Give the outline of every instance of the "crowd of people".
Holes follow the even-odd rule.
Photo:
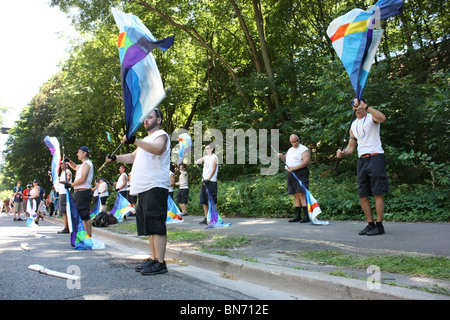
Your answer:
[[[118,180],[113,184],[116,192],[126,197],[135,208],[137,230],[138,236],[148,236],[150,249],[150,257],[134,268],[143,275],[150,275],[166,273],[165,253],[167,242],[166,222],[169,196],[173,197],[175,185],[179,187],[177,201],[182,211],[182,215],[187,215],[187,206],[189,199],[188,174],[184,163],[172,171],[170,161],[170,139],[167,133],[160,128],[163,118],[161,111],[156,107],[143,122],[148,135],[140,141],[133,136],[129,138],[123,136],[123,143],[127,145],[133,144],[138,147],[132,153],[105,156],[107,162],[115,161],[132,166],[131,171],[127,176],[125,165],[120,166]],[[350,131],[350,141],[344,150],[337,150],[336,156],[340,158],[352,154],[357,146],[358,152],[357,183],[362,210],[366,216],[368,224],[359,234],[364,235],[379,235],[384,233],[383,223],[384,203],[383,195],[388,192],[389,187],[386,171],[386,164],[380,138],[380,124],[386,120],[385,114],[367,105],[365,101],[355,99],[353,109],[357,119],[352,123]],[[69,233],[65,205],[67,190],[73,190],[75,204],[88,234],[92,234],[90,210],[92,200],[101,202],[102,210],[106,212],[106,205],[109,194],[107,181],[102,177],[93,186],[94,168],[90,158],[90,149],[84,145],[77,150],[78,164],[66,157],[61,161],[62,168],[57,191],[53,188],[47,199],[50,209],[50,215],[57,213],[64,215],[65,227],[60,233]],[[311,159],[310,149],[300,143],[300,138],[293,133],[290,137],[291,147],[286,154],[278,153],[278,157],[286,164],[287,192],[294,197],[295,215],[289,222],[310,222],[304,188],[309,189],[309,166]],[[205,156],[195,161],[196,166],[202,169],[202,188],[200,194],[200,202],[203,207],[205,218],[199,223],[206,224],[211,197],[217,205],[217,179],[219,164],[218,159],[214,152],[215,148],[213,141],[205,145]],[[20,180],[13,191],[14,211],[14,220],[22,220],[20,216],[26,206],[27,201],[32,201],[37,214],[37,220],[43,217],[45,210],[45,191],[39,185],[39,180],[34,180],[32,185],[27,185],[26,191],[22,190]],[[372,195],[375,199],[377,218],[374,222],[369,199]],[[179,170],[178,182],[176,182],[175,173]],[[76,172],[74,180],[70,168]]]

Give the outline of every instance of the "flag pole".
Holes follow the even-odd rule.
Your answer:
[[[352,124],[356,115],[356,111],[354,111],[352,117],[352,118],[346,132],[341,149],[341,151],[343,151],[349,135],[351,127]],[[336,165],[335,163],[334,171],[337,171],[338,166],[342,158],[337,158]]]
[[[124,142],[121,142],[121,143],[115,150],[111,155],[112,156],[116,154],[122,147],[124,144]],[[100,173],[104,167],[108,162],[109,161],[105,161],[102,166],[98,169],[98,173]]]

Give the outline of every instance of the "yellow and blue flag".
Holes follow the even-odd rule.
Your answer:
[[[356,98],[361,99],[376,52],[382,37],[383,31],[380,27],[381,20],[398,14],[402,12],[403,1],[399,0],[379,0],[374,6],[365,11],[361,9],[354,9],[332,21],[327,29],[327,33],[337,54],[342,62],[349,76],[353,88],[355,92]]]
[[[172,198],[173,197],[168,196],[167,216],[166,223],[166,224],[183,222],[184,221],[181,215],[181,213],[179,209],[174,202]]]
[[[136,212],[134,208],[128,200],[119,193],[117,193],[117,197],[114,205],[110,213],[112,215],[116,218],[118,222],[122,222],[123,221],[123,217],[127,215],[128,214]]]
[[[178,164],[181,164],[183,161],[187,153],[191,151],[193,143],[190,135],[186,133],[182,133],[184,134],[180,134],[179,139],[179,159]]]

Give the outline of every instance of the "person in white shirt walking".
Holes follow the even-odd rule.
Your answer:
[[[309,170],[308,166],[311,160],[311,155],[309,149],[305,146],[301,144],[298,136],[292,133],[290,137],[290,142],[292,146],[285,155],[279,152],[278,157],[282,159],[286,164],[287,176],[287,188],[288,194],[293,195],[295,206],[295,217],[288,222],[297,222],[304,223],[310,221],[308,214],[305,192],[304,188],[300,184],[294,176],[294,173],[298,178],[306,189],[309,189]],[[303,220],[301,217],[303,210]]]
[[[386,161],[380,137],[380,124],[386,121],[386,116],[380,111],[368,106],[364,100],[354,99],[353,109],[356,114],[357,119],[352,123],[350,133],[350,139],[347,146],[344,150],[338,149],[336,155],[339,158],[352,154],[357,146],[358,155],[357,170],[357,180],[359,197],[362,209],[367,219],[368,225],[358,234],[371,236],[385,233],[384,227],[382,223],[384,214],[385,204],[383,195],[387,193],[389,189],[389,184],[386,169]],[[376,225],[373,218],[369,197],[374,196],[377,218]]]

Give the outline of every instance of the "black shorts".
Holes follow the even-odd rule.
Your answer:
[[[128,201],[132,204],[136,204],[137,202],[137,196],[133,195],[132,195],[128,193],[127,197],[126,197]]]
[[[210,180],[207,184],[207,188],[209,192],[212,197],[215,204],[217,204],[217,182],[211,181]],[[200,204],[204,205],[208,205],[209,202],[208,201],[209,198],[204,184],[202,182],[202,186],[200,194]]]
[[[138,195],[138,200],[136,208],[136,220],[138,236],[159,235],[167,235],[166,225],[168,196],[168,189],[160,188],[153,188]]]
[[[59,213],[64,214],[68,213],[67,212],[66,210],[67,196],[66,194],[60,194],[60,196],[58,200],[58,205]]]
[[[100,197],[101,205],[106,205],[106,204],[108,197],[109,196],[103,196],[105,197]]]
[[[387,193],[389,189],[389,184],[387,175],[386,170],[386,162],[384,154],[377,154],[375,155],[369,156],[358,159],[357,166],[357,181],[359,197],[361,198],[371,196],[375,196],[382,195]]]
[[[90,207],[93,196],[93,192],[90,188],[86,190],[79,191],[75,191],[74,200],[76,206],[79,214],[82,220],[90,220]]]
[[[178,193],[177,194],[177,202],[183,204],[187,204],[189,199],[189,189],[179,189]]]
[[[127,199],[128,193],[128,191],[121,191],[117,192],[119,193],[126,199]]]
[[[292,195],[298,193],[305,193],[305,192],[304,188],[300,186],[300,184],[296,178],[295,178],[294,174],[299,178],[305,188],[309,189],[309,168],[307,167],[292,172],[288,172],[286,173],[287,179],[287,191],[289,195]]]

